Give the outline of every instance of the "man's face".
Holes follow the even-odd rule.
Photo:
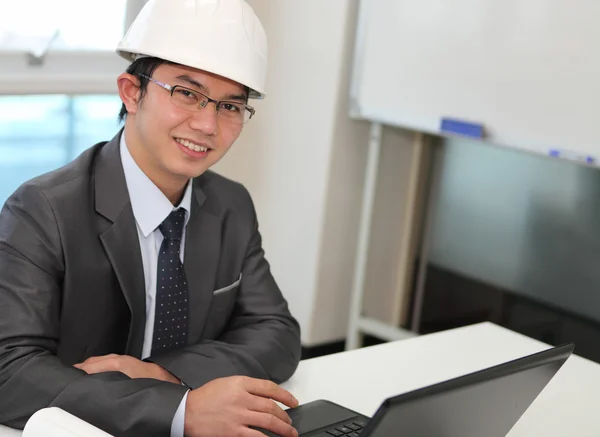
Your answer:
[[[222,158],[240,134],[243,124],[233,122],[217,115],[215,104],[211,103],[199,110],[184,109],[173,104],[169,91],[150,81],[145,96],[132,113],[128,114],[127,123],[131,122],[137,142],[132,153],[138,164],[147,175],[156,182],[161,181],[168,184],[186,181],[203,173]],[[207,72],[178,65],[162,64],[154,72],[153,79],[172,86],[178,85],[201,92],[212,99],[245,102],[247,92],[245,87],[235,82]],[[199,151],[197,146],[208,149]]]

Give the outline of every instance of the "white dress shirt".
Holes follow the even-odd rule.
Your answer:
[[[181,241],[180,256],[182,264],[184,260],[184,253],[186,229],[190,216],[191,206],[192,184],[188,183],[183,198],[177,208],[170,201],[139,167],[131,155],[125,143],[125,134],[122,133],[120,143],[120,151],[123,168],[139,239],[142,258],[145,282],[146,300],[146,319],[144,339],[142,353],[142,359],[147,358],[151,352],[155,313],[155,311],[158,253],[164,237],[158,227],[168,216],[172,211],[182,208],[186,211],[184,228]],[[183,437],[184,431],[185,409],[188,391],[183,398],[175,414],[171,428],[171,437]]]

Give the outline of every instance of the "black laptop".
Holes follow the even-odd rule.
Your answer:
[[[570,343],[450,380],[386,399],[371,419],[337,404],[322,399],[287,410],[294,426],[302,437],[504,437],[536,398],[573,352],[575,346]],[[273,436],[275,434],[263,431],[266,435]]]

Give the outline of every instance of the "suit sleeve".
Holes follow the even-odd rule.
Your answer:
[[[277,383],[283,382],[293,375],[300,361],[301,351],[300,326],[289,310],[286,302],[270,271],[270,267],[264,255],[254,207],[248,192],[244,189],[249,211],[251,236],[247,245],[239,292],[233,313],[223,334],[216,340],[203,340],[196,344],[161,355],[149,358],[166,369],[192,388],[196,388],[216,378],[239,375],[271,380]]]
[[[154,436],[169,435],[172,421],[177,408],[186,392],[186,387],[149,379],[131,379],[118,371],[92,375],[63,364],[56,355],[60,337],[61,286],[64,270],[60,235],[51,205],[43,194],[34,186],[24,184],[6,203],[0,215],[0,424],[22,429],[32,413],[42,408],[56,406],[114,435],[123,436]]]

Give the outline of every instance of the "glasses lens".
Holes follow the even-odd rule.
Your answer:
[[[174,87],[172,94],[172,101],[176,106],[187,109],[196,109],[206,106],[207,99],[195,92],[191,90],[178,87]]]
[[[225,101],[220,103],[218,110],[220,116],[224,119],[228,120],[232,122],[241,123],[245,123],[245,117],[246,109],[245,105],[238,102],[231,102]]]

